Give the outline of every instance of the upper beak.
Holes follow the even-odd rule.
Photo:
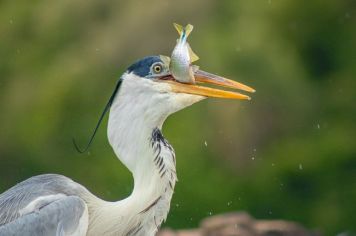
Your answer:
[[[241,99],[250,100],[249,96],[236,92],[229,91],[225,90],[202,86],[198,85],[181,83],[175,80],[163,80],[171,86],[173,92],[180,93],[184,93],[204,96],[207,97],[211,97],[231,99]],[[195,80],[198,84],[205,85],[205,84],[226,87],[228,88],[241,90],[253,93],[255,90],[248,86],[241,83],[218,76],[201,70],[197,70],[194,75]]]

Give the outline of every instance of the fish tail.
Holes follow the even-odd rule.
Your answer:
[[[185,41],[189,35],[192,31],[193,29],[193,25],[189,24],[184,27],[183,26],[176,23],[173,24],[175,28],[179,34],[180,35],[180,39],[181,41]]]
[[[193,25],[189,24],[187,26],[186,24],[185,31],[186,37],[188,37],[190,33],[191,33],[193,29]]]
[[[180,36],[181,39],[184,31],[184,30],[183,26],[176,23],[173,24],[175,28]]]

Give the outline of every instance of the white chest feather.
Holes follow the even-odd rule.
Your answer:
[[[89,223],[88,235],[98,235],[153,236],[167,216],[176,181],[176,163],[174,150],[161,134],[161,130],[164,120],[171,114],[203,98],[185,94],[172,94],[166,89],[166,85],[133,76],[129,77],[124,75],[124,81],[121,89],[111,107],[108,125],[108,136],[110,144],[122,163],[132,172],[134,179],[134,190],[129,197],[121,201],[115,202],[93,201],[89,203]]]
[[[161,224],[165,221],[170,208],[170,203],[173,193],[176,181],[175,156],[174,151],[170,145],[163,137],[159,129],[152,130],[152,135],[148,143],[148,147],[147,151],[151,154],[150,162],[148,162],[143,166],[138,167],[141,174],[135,176],[135,186],[131,195],[127,198],[121,201],[112,203],[108,202],[93,202],[91,207],[89,204],[89,217],[91,222],[88,235],[102,235],[153,236],[158,230]]]

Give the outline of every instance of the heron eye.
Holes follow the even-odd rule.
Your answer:
[[[162,66],[159,64],[155,65],[154,64],[153,69],[154,73],[158,74],[159,73],[162,71]]]

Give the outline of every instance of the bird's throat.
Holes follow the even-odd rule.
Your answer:
[[[121,218],[127,220],[126,225],[130,225],[122,235],[130,235],[129,232],[137,232],[131,235],[151,235],[153,236],[167,216],[170,207],[170,203],[177,178],[176,175],[176,165],[175,154],[173,148],[163,136],[161,132],[160,125],[155,126],[151,123],[147,123],[145,119],[137,118],[132,118],[130,126],[121,125],[129,122],[123,122],[124,116],[119,117],[111,116],[109,122],[109,140],[115,152],[119,158],[132,173],[134,178],[134,188],[132,194],[127,198],[117,203],[117,212],[120,212]]]
[[[133,192],[130,198],[135,205],[138,206],[139,215],[141,216],[142,222],[146,222],[145,224],[148,236],[151,231],[153,233],[157,231],[159,227],[166,218],[170,207],[170,203],[173,193],[176,180],[175,155],[173,148],[163,136],[159,128],[152,129],[151,137],[149,139],[149,156],[147,156],[147,162],[143,162],[144,164],[139,166],[134,174],[135,183]]]
[[[164,137],[159,128],[154,128],[152,131],[147,143],[146,154],[140,157],[143,159],[135,168],[133,172],[134,180],[134,189],[132,193],[128,198],[124,199],[120,205],[125,206],[126,209],[129,208],[128,215],[124,215],[125,219],[130,219],[130,221],[126,224],[130,226],[125,234],[130,235],[129,232],[137,232],[131,235],[155,235],[163,221],[165,221],[170,208],[170,203],[173,193],[176,180],[175,157],[174,150]]]
[[[151,111],[153,106],[152,101],[143,96],[142,91],[137,91],[137,87],[131,86],[129,91],[136,94],[134,101],[131,94],[125,94],[125,86],[130,86],[130,83],[123,83],[123,88],[112,105],[109,118],[108,129],[108,135],[109,141],[113,149],[120,160],[132,173],[134,178],[134,188],[132,194],[127,198],[116,203],[114,208],[122,222],[119,224],[129,226],[123,231],[116,231],[116,235],[138,235],[153,236],[167,216],[176,180],[176,171],[174,150],[168,142],[163,136],[161,132],[162,125],[168,114],[167,112],[159,113]],[[159,101],[153,100],[154,104],[159,104]],[[113,210],[105,208],[109,211]]]

